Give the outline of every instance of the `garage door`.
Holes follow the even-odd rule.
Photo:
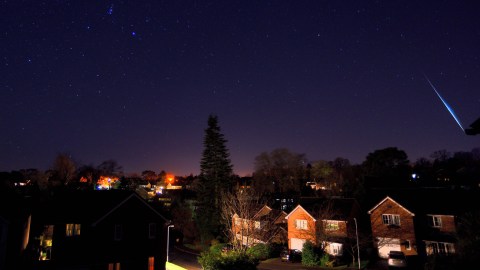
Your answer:
[[[306,241],[305,239],[291,238],[290,243],[290,249],[296,249],[301,250],[303,249],[303,245]]]
[[[387,258],[390,251],[401,251],[400,240],[401,239],[395,238],[386,238],[378,237],[378,252],[380,257],[383,258]]]

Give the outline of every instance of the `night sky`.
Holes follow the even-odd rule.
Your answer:
[[[476,1],[227,1],[170,1],[144,0],[118,1],[84,0],[31,1],[9,0],[0,2],[0,171],[34,168],[45,170],[50,168],[56,155],[66,151],[80,164],[98,164],[109,159],[115,159],[127,173],[164,170],[179,175],[198,174],[208,116],[215,113],[227,143],[235,173],[241,175],[251,174],[255,157],[262,152],[284,147],[296,153],[304,153],[309,161],[348,158],[353,164],[362,163],[369,152],[392,146],[404,150],[412,162],[442,148],[450,152],[467,151],[480,146],[480,136],[466,136],[427,82],[425,75],[454,110],[465,128],[480,116],[480,4]]]

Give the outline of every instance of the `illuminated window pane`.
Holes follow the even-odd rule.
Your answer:
[[[75,224],[74,227],[74,235],[75,235],[79,236],[81,231],[81,224]]]
[[[66,224],[66,236],[73,236],[73,230],[74,224]]]
[[[154,257],[149,257],[148,260],[148,270],[154,270]]]

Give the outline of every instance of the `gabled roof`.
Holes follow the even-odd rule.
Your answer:
[[[352,198],[325,198],[309,197],[305,197],[300,199],[300,204],[293,210],[289,214],[293,213],[300,205],[314,220],[322,219],[335,220],[347,220],[352,217],[354,209],[359,206],[356,200]]]
[[[469,190],[445,188],[382,188],[369,191],[366,204],[369,205],[368,208],[373,208],[382,200],[387,196],[399,203],[405,208],[419,216],[430,214],[433,215],[450,215],[457,216],[469,211],[477,209],[480,204],[480,194],[479,190]]]
[[[152,207],[143,199],[136,193],[134,192],[113,208],[104,215],[94,222],[93,221],[92,226],[95,226],[102,221],[108,216],[119,208],[123,205],[128,201],[131,200],[138,200],[142,203],[148,208],[156,214],[166,222],[168,221],[167,219],[156,210]]]
[[[289,212],[285,218],[286,219],[288,219],[292,213],[293,213],[298,210],[302,210],[307,213],[307,215],[313,219],[315,221],[317,220],[304,208],[299,204],[298,206],[297,204],[297,208],[296,206],[290,213]]]
[[[50,199],[37,206],[36,212],[39,218],[50,223],[79,223],[96,225],[109,215],[118,209],[127,202],[133,200],[137,200],[146,207],[152,211],[162,219],[168,221],[164,217],[137,194],[133,191],[117,190],[87,191],[66,191],[56,194]]]
[[[388,200],[391,201],[399,206],[403,209],[408,213],[413,216],[415,216],[415,214],[394,200],[388,196],[387,196],[380,202],[376,205],[370,210],[369,209],[368,214],[370,214],[377,208],[381,205]]]

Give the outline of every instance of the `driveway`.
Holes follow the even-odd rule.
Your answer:
[[[260,262],[260,263],[257,267],[258,270],[309,270],[314,269],[318,270],[318,268],[314,268],[310,267],[302,266],[302,264],[298,262],[299,263],[294,263],[282,262],[280,258],[275,258],[264,261]]]

